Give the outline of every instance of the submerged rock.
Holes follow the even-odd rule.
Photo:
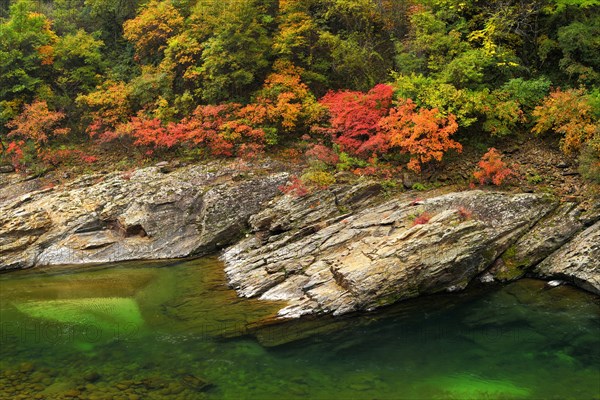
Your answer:
[[[252,225],[258,237],[250,238],[231,248],[223,256],[230,285],[243,297],[259,297],[266,300],[287,300],[289,305],[278,312],[280,317],[294,318],[307,314],[331,313],[338,315],[361,310],[370,310],[405,299],[424,294],[463,289],[475,277],[485,270],[539,220],[556,208],[557,202],[545,196],[530,194],[512,194],[478,191],[468,191],[415,201],[406,196],[364,210],[352,215],[334,216],[322,213],[320,207],[310,208],[309,203],[314,199],[295,200],[306,204],[293,207],[274,204],[271,209],[304,210],[300,213],[290,212],[288,218],[295,221],[294,225],[257,223]],[[284,197],[278,202],[286,204],[293,200]],[[264,221],[259,217],[252,217],[251,221]],[[266,210],[259,215],[269,215],[270,211]]]
[[[206,380],[191,374],[187,374],[181,377],[181,383],[186,387],[190,389],[198,392],[202,392],[210,390],[216,386],[214,384]]]

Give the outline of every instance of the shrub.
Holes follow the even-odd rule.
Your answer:
[[[125,123],[121,123],[116,126],[114,138],[128,139],[129,144],[144,149],[146,154],[150,155],[155,152],[179,146],[190,148],[205,148],[214,156],[231,156],[238,155],[246,158],[253,157],[261,153],[264,148],[265,134],[264,130],[248,125],[241,116],[240,104],[228,103],[229,104],[198,106],[192,115],[179,121],[165,124],[159,119],[146,116],[144,113],[140,113]]]
[[[445,152],[451,149],[462,151],[462,145],[449,137],[459,129],[454,117],[451,113],[447,118],[440,117],[436,108],[430,110],[422,108],[417,111],[415,103],[409,99],[401,102],[398,106],[391,110],[389,116],[382,118],[379,124],[380,130],[388,136],[391,145],[399,147],[401,152],[410,154],[411,157],[407,168],[420,173],[422,165],[433,160],[441,161]]]
[[[44,101],[35,101],[32,103],[24,106],[23,111],[17,116],[6,124],[6,127],[10,129],[7,136],[12,139],[8,144],[5,150],[6,154],[14,166],[21,168],[24,164],[28,164],[37,161],[45,161],[43,155],[49,148],[49,141],[69,133],[69,129],[61,127],[60,124],[65,117],[65,113],[49,110],[47,103]]]
[[[87,154],[80,150],[68,148],[60,148],[58,149],[46,149],[40,153],[40,158],[45,165],[58,166],[62,164],[92,164],[98,161],[98,157]]]
[[[365,161],[351,156],[345,152],[340,152],[339,155],[339,161],[336,166],[337,170],[342,171],[346,171],[356,167],[361,168],[367,167],[368,163]]]
[[[335,183],[335,177],[331,173],[324,171],[309,171],[302,175],[301,181],[310,186],[313,186],[320,189],[324,189],[330,186]]]
[[[503,184],[507,178],[515,175],[514,171],[510,169],[502,159],[500,152],[494,148],[490,148],[482,157],[478,164],[478,168],[474,171],[473,175],[480,185],[484,185],[488,184],[499,185]]]
[[[412,225],[413,226],[419,225],[426,224],[429,222],[432,217],[430,213],[425,212],[415,218]]]
[[[321,144],[316,144],[306,151],[306,157],[310,160],[317,160],[322,162],[328,165],[335,166],[340,161],[340,157],[331,149]]]
[[[330,128],[315,127],[314,131],[329,134],[334,142],[339,145],[342,151],[355,156],[369,156],[373,153],[385,153],[389,147],[389,143],[380,133],[379,122],[382,117],[388,114],[391,105],[393,94],[393,89],[390,85],[378,84],[367,93],[352,91],[346,91],[328,92],[319,102],[328,108],[330,117]]]
[[[297,197],[302,197],[310,193],[310,190],[306,186],[302,180],[296,176],[292,176],[286,185],[279,186],[279,190],[283,193]]]
[[[427,186],[422,183],[418,182],[417,182],[412,185],[411,189],[419,191],[423,191],[427,190]]]
[[[473,211],[469,210],[463,206],[462,206],[457,209],[460,219],[464,221],[468,220],[472,218],[472,212]]]
[[[538,174],[534,173],[527,176],[527,178],[526,178],[529,183],[532,184],[536,185],[542,182],[543,182],[544,179]]]
[[[544,99],[543,103],[535,108],[533,112],[533,116],[535,120],[535,124],[531,131],[535,134],[542,134],[549,131],[553,131],[562,135],[561,144],[561,150],[566,154],[573,154],[579,152],[583,145],[592,139],[598,128],[598,117],[594,114],[591,102],[584,89],[571,89],[564,91],[557,89]]]

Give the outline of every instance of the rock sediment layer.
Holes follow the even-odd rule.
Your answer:
[[[7,185],[0,190],[0,270],[27,268],[40,265],[101,263],[128,260],[176,258],[209,254],[226,248],[222,256],[230,285],[242,296],[287,301],[288,306],[280,310],[279,317],[293,318],[308,314],[341,314],[372,309],[420,295],[464,289],[473,279],[510,281],[526,275],[567,280],[600,295],[600,204],[587,210],[574,203],[561,203],[549,196],[529,193],[515,194],[477,190],[436,195],[432,193],[422,194],[427,199],[417,199],[410,193],[386,200],[381,197],[381,185],[371,182],[337,186],[300,198],[281,195],[278,188],[289,179],[288,173],[275,171],[270,163],[237,172],[235,167],[218,164],[190,166],[173,170],[159,166],[142,169],[129,174],[118,173],[87,176],[62,187],[24,192],[25,186],[16,187],[13,194]]]
[[[162,173],[159,167],[144,168],[131,174],[118,173],[85,177],[63,188],[31,192],[4,202],[0,207],[0,270],[25,268],[40,265],[99,263],[129,260],[175,258],[212,253],[219,249],[236,241],[243,234],[249,217],[262,209],[265,203],[279,194],[278,187],[287,181],[287,173],[264,174],[254,173],[244,176],[232,169],[210,166],[185,167],[168,174]]]
[[[332,313],[336,315],[354,311],[369,310],[404,299],[424,294],[462,289],[475,277],[486,269],[542,218],[557,207],[557,203],[546,196],[531,194],[512,194],[478,191],[468,191],[415,201],[406,196],[347,216],[339,216],[317,222],[306,213],[294,217],[293,209],[304,210],[308,208],[276,205],[251,218],[251,224],[257,235],[238,244],[224,253],[226,272],[231,284],[241,296],[252,297],[258,296],[266,300],[287,300],[290,305],[279,312],[281,317],[297,317],[305,314]],[[281,233],[280,219],[300,220],[289,231]],[[285,197],[281,202],[291,202]]]

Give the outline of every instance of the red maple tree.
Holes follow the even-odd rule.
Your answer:
[[[319,102],[328,108],[330,117],[330,128],[314,130],[330,134],[334,143],[338,144],[342,150],[352,155],[369,156],[373,153],[384,154],[389,148],[389,143],[378,128],[380,119],[388,114],[393,99],[393,89],[390,85],[379,84],[366,93],[354,91],[348,91],[328,92]]]
[[[478,163],[478,167],[473,174],[476,180],[482,185],[489,184],[500,185],[508,178],[515,175],[514,171],[508,167],[506,163],[502,159],[501,153],[496,148],[490,148],[482,157]]]

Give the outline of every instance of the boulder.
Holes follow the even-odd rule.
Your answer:
[[[534,271],[536,275],[544,278],[553,279],[557,278],[566,280],[575,284],[596,294],[600,295],[600,221],[580,233],[576,236],[567,244],[563,246],[535,267]]]
[[[3,164],[1,165],[0,166],[0,174],[4,174],[11,173],[15,172],[15,167],[9,164]]]
[[[164,175],[157,166],[138,170],[131,174],[116,173],[85,176],[63,187],[31,192],[19,197],[7,199],[0,207],[0,270],[24,268],[43,265],[101,263],[129,260],[175,258],[208,254],[239,239],[247,228],[248,218],[263,209],[267,203],[279,193],[278,187],[287,181],[288,173],[267,172],[272,169],[269,165],[259,166],[243,176],[232,167],[222,164],[209,164],[185,167]]]
[[[308,314],[330,313],[337,315],[355,311],[370,310],[405,299],[425,294],[462,289],[475,277],[484,271],[507,249],[514,244],[538,221],[557,207],[558,203],[548,196],[529,194],[511,194],[476,190],[443,195],[423,200],[413,200],[408,195],[353,213],[323,212],[323,202],[317,207],[310,207],[315,198],[293,199],[286,195],[266,210],[251,218],[256,235],[228,249],[223,256],[230,285],[243,297],[259,297],[266,300],[287,300],[289,305],[278,312],[280,317],[293,318]],[[289,210],[284,215],[279,210]]]

